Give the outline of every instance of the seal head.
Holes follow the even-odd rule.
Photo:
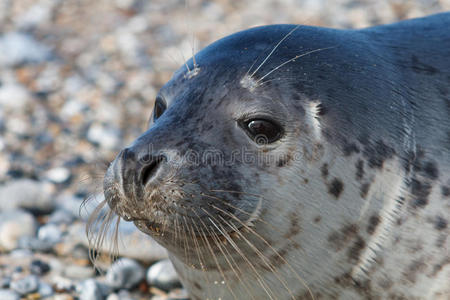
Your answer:
[[[108,170],[104,182],[106,200],[111,210],[153,237],[166,248],[184,284],[194,299],[290,299],[388,297],[435,297],[447,292],[449,267],[448,234],[450,170],[449,139],[449,104],[450,52],[450,40],[444,28],[450,27],[450,13],[361,30],[343,30],[291,25],[277,25],[254,28],[228,36],[208,46],[186,63],[160,91],[156,100],[150,128],[119,154]]]

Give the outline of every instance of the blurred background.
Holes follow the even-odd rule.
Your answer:
[[[164,250],[147,237],[136,232],[132,226],[122,221],[120,255],[126,258],[112,266],[103,265],[96,271],[89,262],[85,229],[88,212],[79,209],[83,199],[90,197],[97,201],[102,201],[102,178],[108,164],[118,151],[146,129],[156,93],[178,67],[196,51],[221,37],[252,26],[277,23],[296,23],[343,28],[360,28],[450,10],[450,0],[371,0],[363,1],[341,0],[330,1],[320,0],[243,1],[157,0],[0,0],[0,299],[38,299],[42,298],[65,299],[184,299],[188,296],[180,286]]]

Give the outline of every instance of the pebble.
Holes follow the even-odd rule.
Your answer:
[[[20,260],[29,259],[33,257],[33,253],[31,250],[27,249],[16,249],[12,251],[11,250],[10,255],[11,257],[17,260]]]
[[[38,291],[39,295],[43,298],[49,297],[53,295],[54,293],[54,291],[52,287],[48,284],[44,282],[40,282],[39,284]]]
[[[85,210],[82,207],[83,199],[73,195],[63,194],[59,196],[57,196],[55,202],[56,202],[56,206],[58,210],[63,210],[71,214],[74,219],[76,219],[80,218],[80,214]],[[88,214],[84,214],[85,218],[82,220],[86,221],[88,218]],[[81,218],[82,216],[83,218],[83,214],[81,214]]]
[[[20,32],[8,32],[0,36],[0,53],[3,53],[0,57],[0,66],[7,67],[15,66],[26,63],[40,63],[50,58],[51,54],[50,49],[46,46],[38,41],[32,36],[28,34]]]
[[[21,210],[12,210],[14,211],[2,212],[0,214],[0,248],[2,248],[9,251],[14,249],[18,246],[21,239],[27,237],[34,236],[36,231],[36,222],[34,218],[31,214]],[[3,203],[4,199],[0,197]]]
[[[106,126],[98,124],[92,124],[89,128],[87,135],[87,139],[92,143],[99,146],[104,149],[115,149],[119,144],[121,142],[119,129],[118,130],[111,126]]]
[[[155,240],[139,231],[131,222],[120,222],[119,227],[119,237],[120,241],[118,244],[118,251],[121,256],[130,258],[149,263],[159,260],[167,258],[168,256],[166,249],[159,245]],[[88,248],[90,247],[86,235],[86,224],[74,222],[68,229],[68,233],[64,238],[64,242],[74,246],[77,244],[81,244]],[[110,253],[111,249],[111,240],[105,240],[104,244],[100,248],[103,253]],[[114,225],[111,225],[110,230],[113,230]],[[146,249],[146,251],[142,251],[142,249]]]
[[[11,181],[0,187],[0,205],[0,211],[11,210],[20,208],[39,214],[50,213],[54,208],[55,203],[54,199],[51,195],[51,186],[47,184],[33,180],[27,179],[20,179]]]
[[[106,282],[112,287],[118,289],[124,288],[127,289],[131,288],[135,286],[144,279],[145,275],[144,273],[144,269],[134,260],[126,258],[121,258],[112,264],[108,271],[106,275]]]
[[[28,276],[16,281],[11,282],[11,289],[15,291],[21,295],[24,295],[37,291],[39,286],[39,280],[37,276],[33,275]]]
[[[177,287],[182,287],[177,274],[173,265],[169,259],[165,259],[154,264],[148,269],[146,277],[147,283],[151,285],[151,286],[155,286],[166,291],[170,290]]]
[[[0,86],[0,106],[13,111],[18,111],[22,110],[30,103],[31,99],[30,93],[21,85],[14,83],[6,83]]]
[[[37,275],[42,275],[46,273],[50,270],[50,266],[47,263],[40,260],[33,260],[30,265],[30,273]]]
[[[87,278],[91,277],[95,275],[95,270],[92,266],[88,266],[68,265],[70,266],[65,266],[63,274],[68,278],[73,279],[80,279]]]
[[[189,299],[189,295],[186,289],[182,288],[180,289],[175,289],[169,292],[168,297],[170,300],[187,300]]]
[[[39,228],[38,233],[38,238],[41,240],[53,245],[61,241],[62,237],[62,233],[58,225],[50,223],[44,225]]]
[[[82,283],[77,286],[77,289],[80,294],[79,299],[82,300],[100,300],[104,299],[104,296],[100,287],[96,280],[92,279],[89,279],[82,282]]]
[[[53,224],[59,225],[63,224],[68,225],[72,224],[75,219],[75,218],[72,213],[67,210],[63,209],[57,209],[49,216],[48,223]]]
[[[0,289],[8,288],[11,282],[11,278],[9,276],[5,276],[5,277],[0,278]]]
[[[72,280],[61,276],[56,276],[52,277],[52,283],[56,290],[60,292],[63,291],[69,292],[70,291],[74,289],[74,284]]]
[[[33,236],[25,236],[21,237],[17,245],[21,248],[39,252],[50,252],[53,248],[54,244],[49,242],[45,240],[43,240]]]
[[[70,178],[71,174],[69,169],[61,167],[57,167],[57,168],[50,169],[46,174],[47,179],[54,183],[59,183],[59,184],[67,182]]]
[[[16,292],[9,290],[4,289],[0,289],[0,299],[3,300],[20,300],[20,296]]]

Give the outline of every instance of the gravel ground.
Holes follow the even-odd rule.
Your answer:
[[[101,181],[107,165],[121,148],[129,143],[145,129],[156,93],[183,61],[192,55],[192,46],[198,49],[223,36],[252,26],[274,23],[299,23],[342,28],[357,28],[450,10],[450,0],[380,1],[322,0],[202,1],[190,0],[188,6],[182,0],[96,0],[0,0],[0,299],[131,299],[187,299],[164,249],[148,237],[136,231],[132,225],[121,222],[120,258],[112,264],[102,263],[95,270],[89,260],[85,226],[92,204],[80,210],[82,200],[91,197],[93,202],[102,200]]]

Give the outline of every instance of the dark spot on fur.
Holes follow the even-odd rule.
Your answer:
[[[273,255],[269,257],[270,264],[273,266],[278,266],[286,263],[286,262],[283,258],[287,255],[288,251],[287,249],[283,248],[282,249],[277,252],[279,253],[273,254]],[[270,268],[265,264],[262,263],[260,266],[267,270],[268,271],[272,272],[271,268]]]
[[[360,159],[356,162],[355,166],[356,168],[356,177],[354,177],[358,180],[361,180],[364,176],[364,161]]]
[[[313,221],[315,222],[313,223],[319,223],[321,220],[322,219],[321,216],[316,216]]]
[[[328,239],[329,244],[337,251],[341,250],[346,244],[356,236],[359,229],[357,225],[355,224],[349,224],[340,229],[342,230],[332,232],[329,236]]]
[[[419,61],[418,57],[416,55],[412,55],[411,60],[411,69],[416,73],[420,74],[433,75],[439,72],[439,70],[432,66]]]
[[[443,197],[449,197],[450,195],[450,187],[446,186],[441,186],[441,193]]]
[[[300,231],[299,217],[298,216],[295,212],[291,212],[288,217],[289,217],[290,221],[290,227],[288,231],[284,235],[283,234],[284,238],[289,239],[298,234]]]
[[[357,146],[357,145],[353,143],[349,143],[345,142],[344,144],[343,151],[344,156],[350,156],[354,153],[359,153],[360,151],[360,150]]]
[[[435,276],[440,272],[445,265],[450,264],[450,257],[446,257],[439,263],[433,266],[432,276],[434,277]]]
[[[360,196],[365,199],[368,193],[370,187],[370,183],[363,183],[360,188]]]
[[[200,290],[201,292],[202,288],[198,282],[194,282],[194,287],[199,290]]]
[[[426,267],[426,265],[423,260],[424,259],[417,259],[412,262],[405,271],[405,273],[404,274],[406,279],[412,283],[415,283],[417,273],[423,272]]]
[[[331,182],[328,187],[328,192],[337,198],[339,198],[339,197],[342,192],[344,188],[344,184],[343,183],[340,179],[336,178],[334,178]]]
[[[328,167],[328,164],[326,163],[324,163],[321,168],[321,174],[324,179],[328,177],[327,176],[329,175]]]
[[[361,236],[357,236],[355,241],[349,250],[348,249],[347,255],[350,262],[354,262],[353,263],[358,261],[362,251],[365,248],[366,244],[364,240],[363,240]]]
[[[441,216],[437,216],[436,220],[434,224],[434,228],[438,230],[442,230],[446,229],[448,225],[448,221],[442,217]]]
[[[433,180],[437,179],[439,175],[439,173],[435,163],[433,162],[427,162],[424,167],[423,169],[425,173],[427,176],[428,177]]]
[[[287,164],[292,158],[292,157],[289,153],[288,155],[284,155],[278,160],[277,165],[278,167],[282,167],[286,165],[287,165]]]
[[[414,197],[412,205],[415,207],[423,207],[428,204],[428,197],[431,191],[431,186],[430,184],[425,182],[421,182],[416,179],[412,179],[411,184],[411,192]]]
[[[380,217],[377,215],[372,215],[369,219],[369,220],[367,228],[367,233],[371,235],[375,232],[376,229],[380,222]]]
[[[384,161],[392,157],[395,153],[394,149],[385,144],[383,141],[379,140],[375,144],[371,144],[365,147],[364,152],[365,157],[368,159],[368,164],[370,168],[382,168],[383,166]]]

